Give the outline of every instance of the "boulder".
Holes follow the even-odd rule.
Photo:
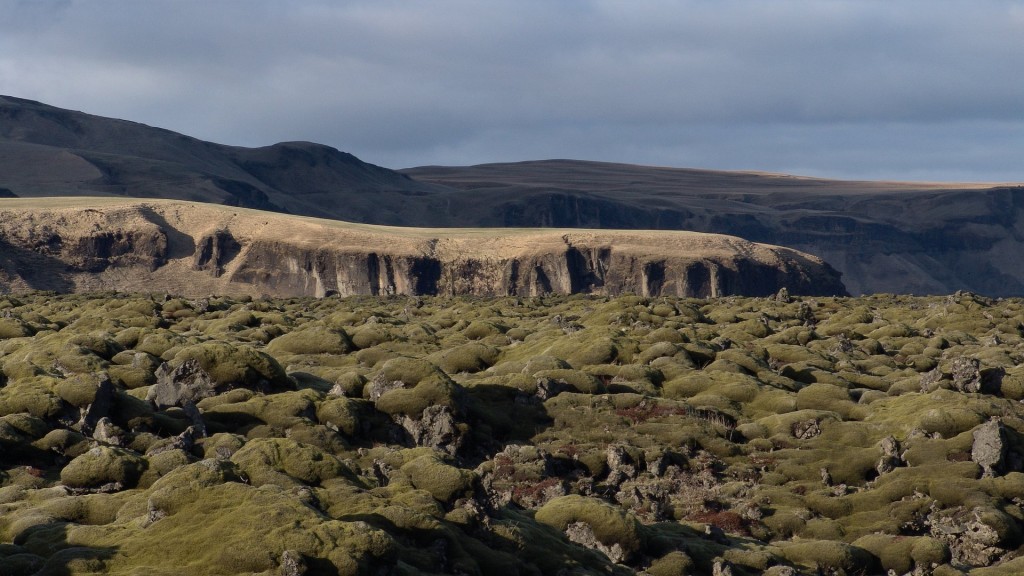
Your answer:
[[[147,394],[146,399],[155,405],[157,409],[164,409],[177,406],[183,406],[185,402],[193,404],[201,399],[214,396],[218,393],[217,385],[196,359],[188,359],[173,369],[170,364],[164,363],[156,371],[157,383],[151,387]]]
[[[450,407],[442,405],[433,405],[424,409],[421,415],[417,418],[407,415],[402,416],[400,424],[408,433],[417,446],[423,446],[433,448],[454,456],[463,445],[464,433],[455,418]]]
[[[1004,471],[1004,464],[1008,449],[1005,431],[1001,422],[994,418],[976,428],[973,432],[973,442],[971,450],[971,459],[982,467],[984,476],[995,476]]]

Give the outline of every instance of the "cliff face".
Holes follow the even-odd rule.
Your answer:
[[[42,289],[65,291],[100,289],[163,291],[193,295],[237,293],[284,296],[365,295],[537,295],[549,293],[635,294],[710,297],[736,294],[765,296],[785,287],[795,294],[822,295],[846,294],[837,272],[821,260],[790,249],[752,243],[734,237],[683,232],[496,230],[453,230],[403,229],[349,224],[207,205],[165,201],[132,202],[92,199],[60,201],[12,200],[0,205],[0,290]]]

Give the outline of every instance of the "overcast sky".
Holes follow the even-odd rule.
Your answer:
[[[995,181],[1024,181],[1024,1],[864,0],[682,0],[674,1],[500,0],[362,1],[278,0],[0,0],[0,93],[97,114],[133,120],[225,144],[257,146],[288,140],[316,140],[391,169],[431,164],[455,165],[551,158],[573,158],[683,167],[760,170],[842,178]]]

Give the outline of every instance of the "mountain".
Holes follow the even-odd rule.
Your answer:
[[[363,162],[351,155],[322,145],[305,142],[288,142],[260,148],[233,147],[210,143],[162,129],[57,108],[29,100],[0,96],[0,189],[19,197],[72,196],[119,196],[191,200],[329,218],[399,224],[412,217],[402,208],[407,197],[437,194],[436,186],[417,182],[402,174]],[[408,206],[414,212],[421,206]]]
[[[1024,295],[1024,188],[1018,185],[841,181],[752,172],[727,172],[560,160],[458,167],[424,167],[395,171],[368,164],[347,153],[313,143],[293,142],[258,148],[224,146],[132,122],[99,117],[11,97],[0,98],[0,197],[103,196],[182,199],[364,223],[419,227],[523,227],[684,230],[735,235],[757,243],[788,246],[823,258],[841,272],[849,292],[942,294],[965,290],[996,296]]]
[[[646,296],[681,296],[770,295],[785,287],[794,294],[823,295],[846,294],[837,272],[820,259],[788,249],[751,243],[735,237],[678,231],[626,231],[515,229],[427,229],[372,226],[181,201],[62,197],[57,199],[16,199],[0,204],[0,293],[36,289],[63,291],[106,290],[164,291],[184,295],[235,294],[293,296],[422,294],[441,295],[535,296],[551,293],[639,294]]]
[[[841,181],[764,173],[711,171],[560,160],[461,167],[421,167],[402,172],[420,181],[458,188],[489,208],[476,211],[478,225],[508,226],[537,225],[564,227],[680,229],[736,235],[749,240],[792,247],[821,257],[840,270],[850,293],[899,293],[942,294],[964,289],[996,296],[1024,295],[1024,186],[899,182]]]

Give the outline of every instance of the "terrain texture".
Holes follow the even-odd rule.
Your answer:
[[[0,297],[0,572],[7,576],[38,574],[654,574],[865,574],[1006,575],[1024,572],[1024,407],[1024,302],[958,294],[949,297],[791,298],[784,292],[772,298],[700,299],[578,296],[479,298],[376,297],[279,299],[183,298],[115,293],[59,296],[41,293]]]
[[[845,295],[845,290],[836,271],[816,257],[785,248],[756,244],[734,237],[678,231],[631,231],[508,229],[475,230],[391,228],[281,215],[276,213],[178,201],[75,198],[0,200],[0,292],[34,289],[67,292],[103,289],[163,291],[183,295],[236,294],[291,296],[425,294],[522,295],[585,293],[682,296],[767,295],[784,287],[796,294]]]
[[[1024,295],[1024,213],[1024,188],[1018,185],[849,182],[771,174],[662,168],[560,160],[462,167],[423,167],[397,172],[362,162],[350,154],[309,142],[293,142],[253,149],[219,145],[127,121],[99,117],[10,97],[0,97],[0,197],[109,196],[184,199],[365,223],[422,227],[534,227],[622,229],[674,229],[735,235],[752,241],[787,246],[822,257],[842,272],[850,293],[948,294],[961,289],[997,296]]]

